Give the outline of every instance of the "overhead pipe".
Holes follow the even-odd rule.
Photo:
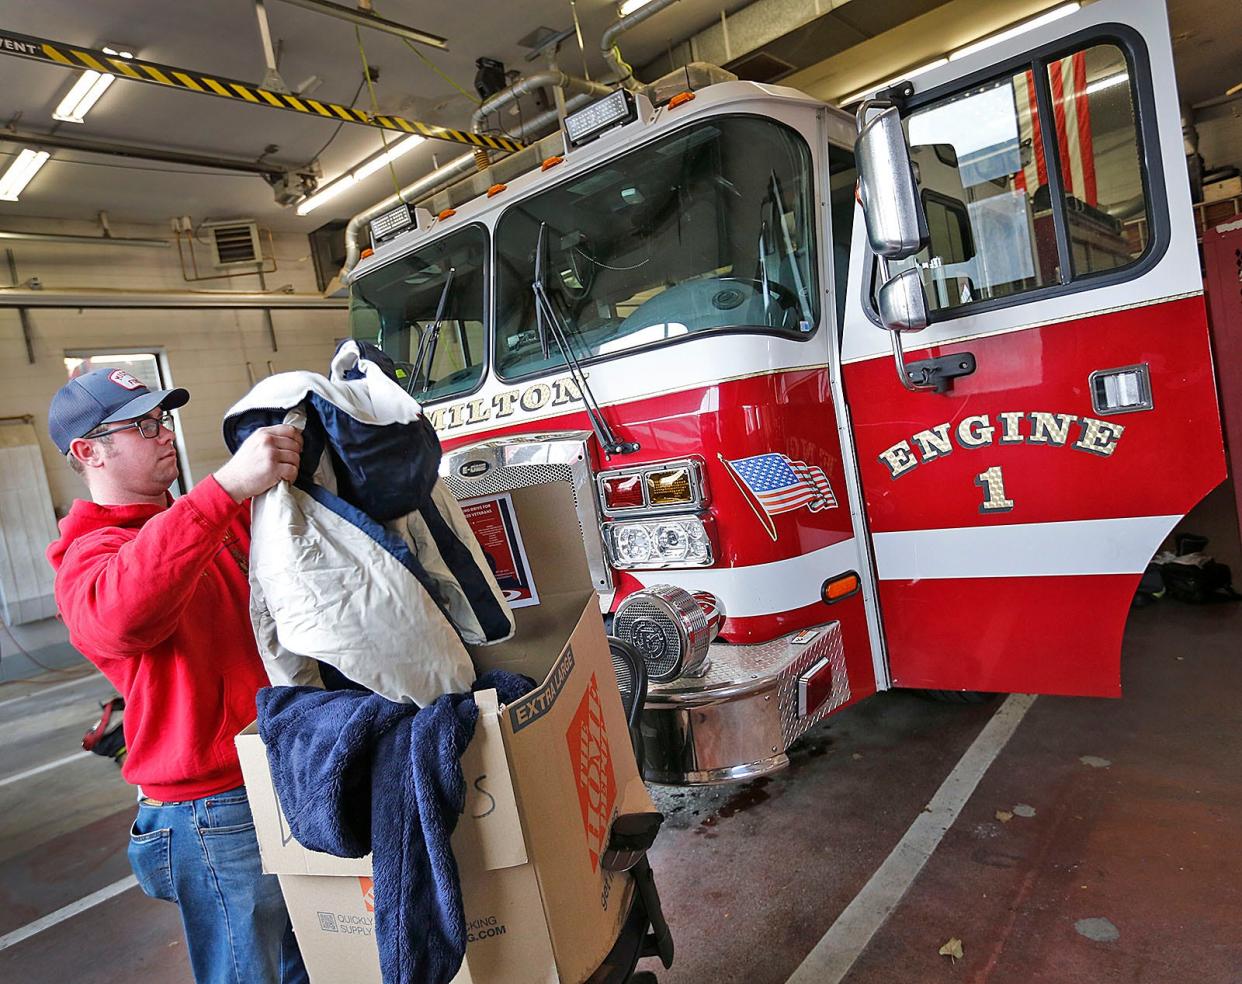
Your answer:
[[[268,293],[247,292],[135,291],[92,289],[0,289],[0,308],[119,309],[277,309],[290,310],[325,309],[347,309],[347,298],[325,298],[318,294]]]
[[[382,17],[372,12],[369,7],[352,8],[324,0],[282,0],[280,1],[310,11],[333,17],[363,27],[369,28],[403,38],[416,43],[446,51],[448,46],[445,38]]]
[[[612,87],[571,76],[560,70],[551,68],[522,77],[512,85],[488,98],[472,113],[471,130],[476,134],[484,131],[487,117],[515,103],[522,97],[542,88],[560,89],[566,96],[587,95],[596,98],[605,96],[613,91]]]
[[[0,130],[0,142],[65,149],[110,156],[116,156],[254,174],[267,177],[280,177],[290,169],[276,164],[211,155],[124,144],[73,137],[61,133],[49,134],[8,130]]]
[[[474,154],[464,154],[415,180],[394,194],[354,216],[349,222],[345,232],[346,254],[342,272],[349,273],[359,262],[368,225],[374,218],[404,203],[414,205],[477,172]],[[530,140],[558,123],[558,111],[553,108],[537,115],[524,123],[519,131],[522,140]],[[566,109],[576,109],[596,97],[590,92],[581,92],[567,102]]]
[[[0,240],[12,240],[54,244],[83,245],[100,245],[151,248],[168,248],[172,245],[170,241],[158,239],[128,238],[66,234],[27,232],[0,230]]]
[[[618,75],[618,84],[631,91],[638,91],[644,86],[634,75],[632,66],[625,62],[618,45],[618,38],[622,35],[654,15],[673,5],[679,0],[653,0],[627,16],[620,18],[606,29],[601,37],[600,49],[606,61]]]

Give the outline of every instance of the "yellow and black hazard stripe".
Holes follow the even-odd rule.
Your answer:
[[[233,100],[261,107],[279,109],[331,120],[500,151],[515,152],[525,147],[522,142],[507,137],[477,134],[395,116],[376,115],[363,110],[295,95],[275,92],[245,82],[136,59],[125,59],[96,50],[0,30],[0,53],[39,61],[77,70],[86,69],[120,78]]]

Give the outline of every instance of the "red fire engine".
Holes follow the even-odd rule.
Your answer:
[[[437,217],[417,209],[373,230],[375,249],[351,274],[353,332],[387,349],[439,431],[445,448],[443,471],[458,497],[473,503],[501,579],[517,605],[534,601],[503,493],[545,481],[569,482],[598,594],[614,634],[637,646],[651,669],[644,721],[649,779],[690,784],[743,778],[782,766],[789,744],[828,714],[884,688],[1118,696],[1121,635],[1139,575],[1178,519],[1225,475],[1222,443],[1164,5],[1103,0],[1047,25],[986,47],[885,91],[851,115],[791,89],[734,80],[656,97],[620,89],[566,119],[561,154]]]

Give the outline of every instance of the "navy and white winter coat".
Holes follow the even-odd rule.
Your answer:
[[[507,639],[514,630],[512,615],[487,561],[454,498],[438,477],[440,445],[419,404],[396,382],[390,361],[375,347],[347,340],[337,351],[328,377],[309,372],[282,373],[263,380],[226,413],[224,439],[232,452],[258,427],[289,422],[303,429],[304,445],[300,475],[294,484],[283,482],[254,500],[250,564],[251,614],[258,645],[273,685],[323,685],[317,660],[332,665],[351,680],[394,701],[429,704],[442,694],[469,691],[476,674],[463,642],[482,645]]]

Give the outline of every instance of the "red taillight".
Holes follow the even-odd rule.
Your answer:
[[[610,510],[615,510],[633,508],[641,508],[644,504],[642,474],[630,475],[604,478],[602,483],[605,507]]]

